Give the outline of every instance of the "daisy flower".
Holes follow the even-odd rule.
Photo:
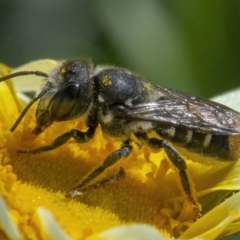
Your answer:
[[[187,159],[188,169],[197,196],[203,211],[203,216],[197,221],[192,211],[192,207],[187,198],[182,194],[177,172],[171,166],[164,151],[157,153],[151,153],[147,147],[139,148],[135,145],[133,154],[127,159],[122,160],[103,173],[100,179],[109,177],[121,167],[125,168],[126,178],[104,187],[86,191],[81,197],[68,199],[64,196],[85,176],[102,163],[106,156],[119,147],[121,143],[105,140],[99,127],[93,140],[83,144],[78,144],[71,140],[55,150],[34,155],[30,154],[17,154],[18,149],[30,149],[49,144],[59,135],[73,128],[85,131],[86,127],[80,120],[55,123],[40,135],[36,136],[31,133],[35,126],[35,118],[36,104],[29,110],[15,131],[10,133],[10,129],[25,106],[17,97],[12,81],[6,81],[0,83],[0,215],[0,239],[85,239],[89,240],[102,239],[116,240],[121,239],[210,239],[220,238],[240,231],[240,193],[236,192],[240,189],[240,160],[228,165],[214,164],[208,165]],[[32,70],[38,70],[48,72],[57,62],[52,60],[40,60],[23,65],[13,71]],[[15,79],[19,91],[27,91],[32,90],[41,78],[32,76],[26,76]],[[0,68],[0,76],[4,76],[13,70],[1,63]]]

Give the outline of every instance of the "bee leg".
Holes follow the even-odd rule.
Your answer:
[[[83,188],[83,187],[98,176],[107,168],[111,166],[120,160],[120,159],[128,157],[132,151],[133,147],[129,144],[129,140],[128,140],[124,142],[123,146],[119,149],[113,152],[106,158],[102,164],[102,165],[97,168],[86,177],[80,184],[73,188],[73,189],[69,194],[69,196],[75,196],[77,191],[79,194],[76,195],[82,194],[78,190],[84,189]]]
[[[104,179],[94,184],[90,185],[89,185],[86,187],[81,189],[81,191],[74,190],[65,195],[67,197],[73,197],[81,195],[85,192],[90,190],[95,189],[102,187],[104,187],[111,184],[124,178],[126,174],[125,173],[124,169],[121,166],[119,170],[117,173],[115,173],[110,177],[106,179]]]
[[[167,154],[169,159],[173,165],[177,168],[181,182],[183,189],[191,203],[194,205],[194,209],[196,213],[198,219],[201,215],[201,208],[196,197],[193,195],[194,190],[191,185],[190,182],[191,182],[187,173],[187,165],[183,157],[179,154],[175,148],[168,144],[166,140],[154,138],[148,138],[147,134],[145,133],[135,133],[136,137],[140,139],[143,143],[147,145],[151,148],[155,150],[159,150],[163,148]]]
[[[61,146],[67,142],[70,138],[74,138],[75,141],[79,143],[83,143],[87,142],[94,136],[96,128],[91,127],[93,128],[89,128],[87,132],[81,132],[75,129],[70,130],[70,131],[63,134],[58,137],[49,145],[44,146],[37,148],[29,150],[18,150],[17,153],[23,153],[38,154],[42,152],[46,152],[57,148]]]

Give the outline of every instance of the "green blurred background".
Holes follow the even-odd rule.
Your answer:
[[[239,86],[240,66],[240,0],[218,0],[214,1],[202,0],[149,0],[113,1],[94,0],[82,1],[76,0],[66,1],[60,0],[50,1],[46,0],[36,1],[27,0],[15,1],[6,1],[0,0],[0,61],[4,62],[11,66],[17,66],[32,60],[43,58],[66,59],[78,58],[82,56],[91,56],[95,64],[108,63],[128,68],[139,73],[149,81],[204,97],[209,97]]]
[[[30,0],[12,1],[0,0],[0,61],[14,67],[33,60],[43,58],[66,59],[78,58],[82,56],[91,56],[95,64],[108,63],[128,68],[139,73],[149,81],[204,97],[209,97],[239,86],[240,74],[240,0],[219,0],[215,1],[203,0],[130,0],[107,0],[89,1],[73,0],[69,1],[59,0],[48,0],[34,1]]]
[[[87,0],[73,0],[69,1],[59,0],[43,0],[39,1],[25,0],[18,1],[14,0],[5,1],[0,0],[0,61],[14,67],[30,61],[43,58],[66,59],[72,59],[84,56],[91,56],[95,64],[112,64],[130,69],[139,73],[149,81],[204,97],[210,97],[239,86],[240,80],[240,0],[219,0],[215,1],[203,0],[117,0]]]

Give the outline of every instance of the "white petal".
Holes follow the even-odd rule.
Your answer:
[[[46,209],[42,207],[38,207],[40,208],[37,208],[37,213],[39,217],[44,232],[48,238],[48,239],[57,240],[55,239],[62,240],[69,240],[73,239],[69,237],[58,224],[51,212],[50,212]]]
[[[9,239],[14,240],[19,240],[21,239],[20,234],[15,224],[12,220],[8,212],[8,209],[6,204],[1,195],[0,197],[0,224],[3,231]]]
[[[94,239],[109,240],[150,240],[148,239],[155,240],[168,240],[171,238],[164,237],[154,228],[149,225],[143,224],[134,224],[132,225],[128,225],[116,227],[110,229],[93,236],[92,236],[86,239],[89,240]]]

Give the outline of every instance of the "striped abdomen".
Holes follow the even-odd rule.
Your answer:
[[[172,128],[165,129],[157,128],[156,131],[161,137],[171,142],[192,152],[198,153],[206,156],[213,157],[217,158],[221,160],[237,160],[240,156],[240,135],[220,135],[208,133],[201,133],[194,131],[190,129],[186,129],[171,127]]]

